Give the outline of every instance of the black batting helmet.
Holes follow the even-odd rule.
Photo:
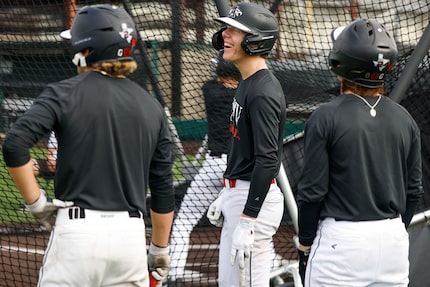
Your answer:
[[[98,62],[120,61],[133,60],[132,55],[133,49],[136,44],[136,30],[135,25],[130,15],[122,8],[112,5],[94,5],[81,8],[77,13],[70,30],[63,31],[60,36],[66,39],[71,39],[72,51],[75,55],[89,48],[90,52],[85,58],[85,64],[73,62],[79,66],[91,65]]]
[[[268,54],[273,47],[278,37],[278,32],[279,32],[277,20],[271,11],[257,4],[246,2],[242,2],[230,10],[227,17],[216,18],[217,21],[229,25],[247,33],[242,43],[242,47],[247,54],[254,55]],[[214,48],[218,50],[223,49],[224,42],[222,36],[222,32],[226,29],[224,27],[213,35],[212,42]]]
[[[333,47],[329,55],[329,64],[333,72],[347,80],[365,87],[371,88],[375,88],[383,85],[385,76],[392,70],[397,59],[398,52],[395,41],[381,24],[372,19],[358,19],[346,26],[340,27],[334,30],[331,35]]]

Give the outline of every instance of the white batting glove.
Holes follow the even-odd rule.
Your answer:
[[[50,231],[55,223],[57,209],[61,208],[70,207],[75,204],[71,201],[63,201],[58,199],[54,199],[46,197],[46,193],[45,190],[41,189],[39,198],[35,202],[31,204],[26,204],[27,209],[28,209],[40,224]]]
[[[217,227],[222,227],[223,223],[223,217],[221,209],[223,200],[223,190],[222,190],[219,195],[217,199],[210,205],[207,213],[207,217],[212,225],[216,226]]]
[[[170,261],[169,248],[168,246],[164,247],[159,247],[155,245],[151,242],[148,252],[148,268],[149,272],[154,279],[160,282],[164,281],[167,277],[169,273],[170,269]]]
[[[254,238],[254,229],[255,219],[240,217],[239,222],[233,233],[233,238],[231,252],[231,265],[234,265],[237,259],[240,269],[243,269],[245,266],[245,258],[249,258],[251,254],[253,248]]]

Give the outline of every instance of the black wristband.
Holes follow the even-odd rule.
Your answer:
[[[310,249],[305,251],[301,250],[297,248],[298,253],[301,258],[308,258],[310,253]]]

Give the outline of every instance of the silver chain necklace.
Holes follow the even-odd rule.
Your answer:
[[[379,103],[382,97],[382,95],[380,95],[379,94],[378,99],[374,105],[370,105],[368,101],[367,103],[367,100],[361,96],[360,96],[356,94],[352,93],[355,96],[361,99],[370,109],[370,114],[373,118],[374,117],[376,116],[376,112],[375,108]]]

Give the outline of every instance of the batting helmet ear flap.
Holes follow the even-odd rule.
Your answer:
[[[222,32],[226,30],[226,27],[224,27],[220,29],[220,30],[213,34],[212,39],[212,46],[218,51],[222,49],[224,49],[224,41],[222,36]]]
[[[269,53],[276,41],[277,37],[277,31],[272,33],[272,35],[257,35],[249,33],[245,35],[244,39],[241,44],[241,46],[245,52],[249,55],[260,55],[269,54]]]
[[[252,52],[250,48],[249,36],[253,36],[250,34],[246,34],[241,44],[242,49],[249,55],[252,55]]]

